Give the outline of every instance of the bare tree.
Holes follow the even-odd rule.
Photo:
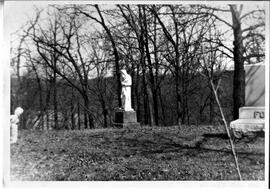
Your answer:
[[[113,108],[112,108],[114,96],[114,90],[112,90],[112,86],[110,82],[109,84],[109,71],[113,64],[113,60],[110,58],[109,54],[104,48],[104,46],[99,45],[99,41],[103,39],[102,38],[98,38],[96,39],[92,39],[91,41],[93,52],[93,61],[96,73],[96,77],[93,80],[93,84],[90,88],[90,91],[93,96],[95,101],[99,102],[99,104],[95,106],[97,107],[101,106],[101,113],[103,117],[103,122],[100,124],[102,124],[104,128],[106,128],[112,124],[112,120]],[[98,112],[98,110],[95,111]],[[109,124],[108,122],[109,119]]]
[[[178,124],[184,123],[186,119],[189,124],[189,108],[188,99],[192,91],[187,91],[191,89],[189,84],[194,77],[195,72],[192,73],[198,65],[194,64],[194,60],[197,52],[199,48],[200,41],[202,41],[203,37],[208,31],[214,20],[207,14],[195,14],[201,11],[199,8],[188,9],[187,7],[175,6],[170,5],[166,7],[160,7],[152,6],[150,10],[156,18],[161,27],[168,42],[167,47],[167,51],[172,53],[168,54],[166,58],[169,64],[169,68],[173,75],[175,80],[175,86],[177,106],[177,120]],[[161,19],[169,19],[173,22],[170,26],[166,26],[166,23]],[[164,18],[164,14],[168,18]]]
[[[219,92],[218,92],[220,85],[221,81],[220,77],[215,83],[214,78],[214,76],[215,72],[219,72],[221,70],[217,69],[219,68],[218,64],[220,64],[220,60],[218,60],[217,51],[216,47],[211,44],[211,41],[208,41],[208,49],[210,50],[206,50],[204,46],[207,44],[202,45],[202,49],[201,64],[203,71],[201,72],[200,73],[209,80],[209,84],[211,85],[211,88],[218,106],[224,125],[226,132],[228,136],[231,147],[232,153],[234,158],[235,166],[237,172],[240,180],[242,180],[242,176],[240,170],[237,155],[235,149],[234,143],[231,135],[227,120],[226,120],[224,112],[219,97]]]
[[[264,38],[263,32],[257,30],[260,28],[264,28],[265,24],[264,17],[264,10],[260,9],[256,9],[243,14],[244,5],[240,5],[230,4],[229,9],[225,8],[210,7],[202,6],[207,10],[211,10],[215,12],[210,13],[219,21],[223,23],[229,27],[233,32],[234,39],[233,44],[233,50],[230,50],[225,44],[224,47],[229,51],[228,57],[233,57],[234,63],[234,69],[233,92],[233,96],[234,102],[233,111],[234,119],[238,119],[239,113],[239,108],[245,104],[245,76],[244,65],[245,61],[250,61],[251,58],[255,57],[259,59],[265,56],[263,50],[258,51],[251,51],[246,48],[250,48],[248,45],[244,46],[244,43],[248,43],[252,38],[256,37],[256,39],[260,40],[260,45],[258,44],[256,46],[263,46]],[[232,23],[218,15],[221,13],[230,13],[232,17]],[[256,15],[249,24],[245,23],[245,28],[243,28],[243,24],[248,17]],[[232,52],[233,56],[229,55]]]
[[[85,128],[88,128],[88,124],[92,128],[94,127],[92,115],[89,111],[89,107],[88,84],[88,74],[91,69],[90,64],[87,60],[83,59],[82,54],[82,50],[80,38],[79,30],[82,24],[77,22],[74,15],[66,16],[68,15],[59,15],[58,11],[58,15],[52,18],[53,26],[57,29],[58,33],[51,35],[50,30],[49,31],[43,28],[42,28],[40,24],[34,28],[31,37],[35,44],[38,53],[43,59],[49,68],[53,70],[54,76],[56,74],[65,80],[79,92],[84,99],[84,103],[83,107],[84,111],[84,116]],[[79,85],[74,81],[79,78]],[[67,19],[65,22],[60,19]],[[64,24],[68,21],[69,25]],[[55,36],[52,40],[51,36]]]
[[[121,107],[121,90],[120,71],[120,59],[117,47],[117,45],[113,36],[111,30],[105,20],[103,13],[98,5],[87,5],[85,10],[85,6],[73,6],[71,9],[74,11],[75,15],[82,15],[92,20],[93,20],[102,26],[105,31],[106,32],[111,43],[115,60],[115,70],[117,82],[117,92],[118,106]],[[94,8],[98,14],[98,17],[93,16],[89,10],[86,9],[89,8]]]

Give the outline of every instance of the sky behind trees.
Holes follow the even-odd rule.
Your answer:
[[[20,35],[19,34],[23,32],[22,28],[30,19],[34,18],[36,13],[37,9],[46,9],[53,2],[51,1],[6,1],[4,9],[4,30],[7,38],[10,43],[9,44],[11,48],[18,46],[19,40]],[[259,7],[261,8],[265,7],[265,2],[240,2],[244,4],[243,14]],[[228,47],[231,46],[232,48],[232,32],[230,28],[223,23],[220,23],[219,29],[226,31],[228,30],[227,37],[228,40],[225,42]],[[71,3],[74,4],[81,4],[88,3],[90,2],[79,1],[75,1],[71,2],[67,1],[54,1],[53,4],[57,4],[62,5]],[[220,17],[230,23],[232,22],[231,13],[224,13],[220,12],[221,16]],[[228,2],[221,2],[218,1],[210,3],[214,6],[225,7],[228,9]],[[228,69],[233,69],[233,63],[229,61],[226,63]],[[186,1],[181,4],[199,4],[195,1],[193,2]],[[117,2],[113,1],[107,3],[112,4],[108,6],[114,7]],[[119,3],[131,3],[127,2],[119,1]],[[154,1],[151,3],[159,3],[158,1]],[[20,71],[24,72],[24,68]],[[245,22],[242,26],[244,27]],[[234,3],[239,3],[238,1]],[[104,6],[101,7],[104,9]]]
[[[49,3],[50,5],[52,1],[38,1],[40,2],[34,1],[7,1],[6,0],[4,9],[5,27],[5,31],[9,33],[12,33],[20,29],[21,26],[27,21],[29,17],[34,16],[35,12],[35,11],[34,7],[41,8],[41,9],[47,7]],[[242,11],[248,11],[253,9],[257,6],[264,7],[266,3],[257,1],[256,3],[252,2],[245,2],[241,1],[245,6],[245,10]],[[56,4],[66,4],[69,2],[67,1],[60,1],[62,2],[53,1],[55,5]],[[229,3],[227,2],[222,2],[216,1],[218,2],[214,2],[214,4],[219,5],[224,5]],[[74,4],[86,3],[82,1],[80,1],[74,1],[73,0]],[[185,1],[180,3],[190,4],[192,2]],[[118,3],[114,1],[113,1],[110,3]],[[228,20],[231,21],[231,17],[228,18]],[[194,2],[193,3],[197,4],[198,3]],[[213,2],[210,3],[213,5]],[[158,1],[154,1],[152,2],[156,2]],[[236,2],[234,3],[238,3],[240,2]]]

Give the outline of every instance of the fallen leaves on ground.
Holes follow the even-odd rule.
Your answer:
[[[234,164],[234,160],[231,152],[229,143],[225,136],[226,136],[223,126],[186,126],[159,127],[140,127],[132,130],[118,129],[105,129],[70,131],[37,131],[29,130],[21,131],[17,143],[11,145],[11,180],[46,181],[77,180],[75,181],[94,180],[102,181],[107,180],[237,180],[238,178]],[[264,180],[264,138],[260,137],[255,140],[246,142],[240,141],[236,142],[236,149],[243,178],[246,180]]]

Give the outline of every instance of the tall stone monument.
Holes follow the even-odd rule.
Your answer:
[[[240,138],[243,136],[253,134],[256,132],[264,131],[265,127],[265,119],[264,121],[265,114],[265,64],[255,64],[253,65],[249,65],[245,66],[245,106],[239,109],[239,119],[235,120],[230,123],[230,127],[233,133],[236,138]]]
[[[131,76],[126,72],[127,71],[123,69],[120,71],[121,75],[121,86],[122,84],[121,99],[122,107],[118,108],[115,112],[114,126],[120,128],[131,128],[141,125],[137,122],[136,111],[133,110],[131,106],[131,89],[132,81]]]

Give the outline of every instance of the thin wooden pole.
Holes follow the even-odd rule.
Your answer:
[[[215,87],[212,80],[210,80],[210,81],[215,97],[217,103],[223,120],[226,130],[227,134],[228,135],[231,147],[234,158],[237,171],[238,175],[240,180],[242,180],[241,172],[240,172],[237,156],[235,151],[235,147],[233,141],[231,137],[227,123],[222,109],[221,104],[219,100],[217,92],[220,82],[220,79],[216,88]]]

